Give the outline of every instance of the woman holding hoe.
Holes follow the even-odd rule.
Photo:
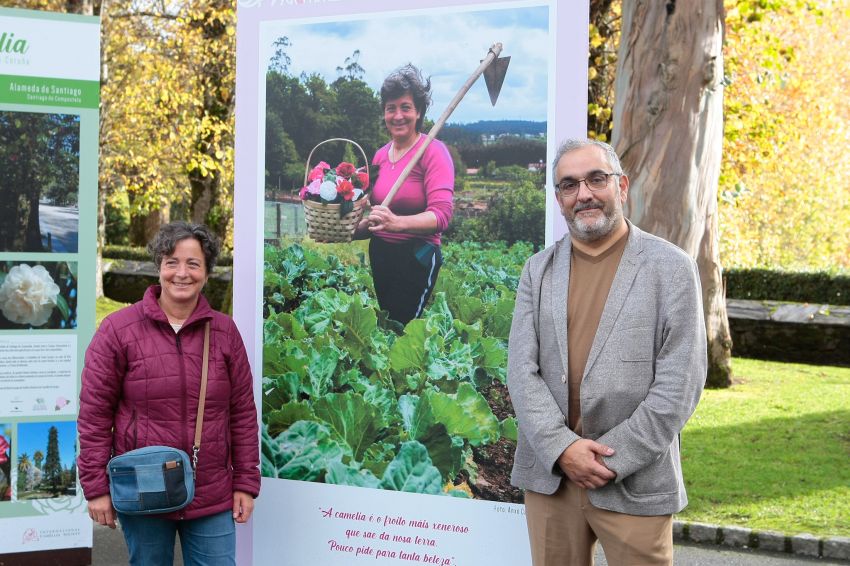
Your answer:
[[[388,311],[390,318],[404,324],[420,315],[434,287],[442,263],[441,234],[448,226],[453,212],[454,166],[447,147],[438,140],[432,141],[400,187],[389,207],[381,204],[426,137],[421,133],[425,113],[431,101],[430,83],[415,66],[408,64],[391,73],[383,83],[380,93],[386,127],[392,140],[376,152],[372,163],[379,171],[371,195],[372,211],[357,226],[355,238],[370,238],[369,253],[375,291],[381,309]]]

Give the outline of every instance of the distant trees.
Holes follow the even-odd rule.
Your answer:
[[[142,1],[119,0],[111,3],[96,2],[95,13],[101,16],[103,36],[102,58],[100,186],[108,208],[129,207],[131,244],[145,244],[162,222],[179,218],[205,222],[228,242],[232,217],[235,56],[235,4],[227,0],[197,0],[176,4]]]
[[[507,136],[499,138],[492,143],[485,145],[481,143],[480,139],[475,143],[461,143],[456,146],[465,163],[471,167],[482,167],[490,161],[494,161],[497,167],[516,165],[526,166],[530,163],[537,163],[546,160],[546,139],[530,139],[514,136]]]
[[[479,216],[466,217],[462,214],[455,214],[446,235],[447,240],[455,242],[469,241],[480,242],[502,241],[512,244],[522,241],[532,244],[536,250],[544,246],[544,221],[546,204],[544,182],[544,172],[529,172],[527,168],[516,165],[498,168],[490,162],[485,167],[489,171],[480,170],[475,178],[480,179],[486,178],[491,184],[488,191],[490,196],[486,199],[486,213]]]

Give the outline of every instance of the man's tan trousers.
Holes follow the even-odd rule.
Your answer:
[[[638,516],[619,513],[596,508],[589,502],[587,491],[565,478],[557,492],[551,496],[528,491],[525,495],[526,514],[534,566],[592,566],[596,540],[601,542],[609,566],[636,566],[641,565],[666,566],[673,565],[672,515],[654,516]]]

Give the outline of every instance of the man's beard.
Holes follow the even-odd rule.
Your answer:
[[[609,235],[619,224],[623,218],[622,207],[618,200],[612,201],[608,207],[599,201],[594,200],[586,203],[577,203],[572,210],[572,215],[564,215],[570,230],[571,237],[583,242],[595,242]],[[603,214],[590,224],[575,218],[580,211],[599,208]]]

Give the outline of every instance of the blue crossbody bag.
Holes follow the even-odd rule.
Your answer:
[[[129,515],[143,515],[173,512],[186,507],[194,498],[195,474],[200,446],[208,371],[210,325],[207,321],[205,328],[201,384],[192,458],[183,450],[166,446],[150,446],[130,451],[110,459],[107,467],[112,504],[117,512]]]

